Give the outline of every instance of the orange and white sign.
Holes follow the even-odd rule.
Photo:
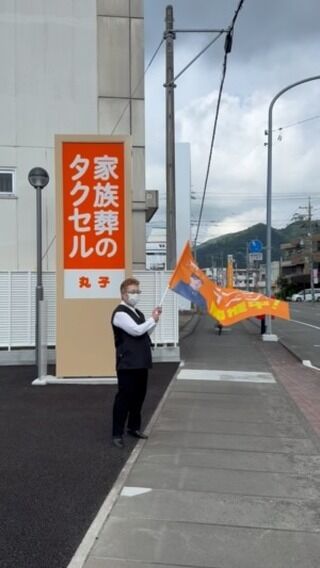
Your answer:
[[[62,146],[63,238],[64,244],[63,268],[64,272],[64,298],[117,298],[119,294],[119,287],[125,276],[125,232],[126,228],[125,207],[125,167],[124,144],[113,142],[93,142],[63,141]]]
[[[119,301],[121,282],[132,274],[132,234],[131,173],[132,167],[131,138],[127,136],[75,135],[56,135],[56,142],[56,294],[56,372],[58,377],[109,377],[115,375],[115,361],[113,332],[110,323],[112,313]]]

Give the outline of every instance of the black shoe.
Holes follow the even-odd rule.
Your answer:
[[[124,443],[122,437],[113,437],[112,439],[112,443],[115,447],[120,448],[124,448]]]
[[[138,430],[132,430],[128,429],[127,431],[128,435],[129,435],[136,438],[143,439],[148,439],[148,436],[140,431]]]

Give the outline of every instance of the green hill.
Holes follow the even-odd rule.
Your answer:
[[[265,247],[266,239],[266,225],[261,222],[242,231],[228,234],[215,238],[209,240],[197,246],[197,262],[201,268],[216,266],[226,266],[227,255],[233,255],[238,267],[245,268],[246,264],[246,253],[247,243],[253,240],[260,240]],[[280,244],[288,242],[292,240],[306,235],[306,228],[300,221],[289,224],[286,228],[280,229],[276,229],[272,228],[272,260],[280,260]],[[313,222],[315,231],[319,231],[318,226],[318,221]],[[263,262],[265,262],[265,250],[263,256]]]

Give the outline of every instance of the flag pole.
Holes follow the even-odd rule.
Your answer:
[[[164,301],[166,296],[169,289],[169,286],[167,285],[163,294],[160,301],[159,306],[160,307],[162,307]]]

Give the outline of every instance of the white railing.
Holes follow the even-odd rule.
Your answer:
[[[14,348],[29,348],[35,346],[35,297],[36,273],[29,271],[14,272],[0,271],[0,347],[10,350]],[[169,290],[163,305],[163,314],[155,331],[152,335],[152,341],[157,346],[178,345],[179,339],[177,295]],[[167,271],[136,271],[134,276],[140,280],[142,292],[139,308],[148,316],[154,306],[158,304],[165,289],[171,273]],[[43,272],[43,278],[44,296],[48,306],[47,317],[47,346],[55,346],[56,314],[56,285],[55,272]]]

